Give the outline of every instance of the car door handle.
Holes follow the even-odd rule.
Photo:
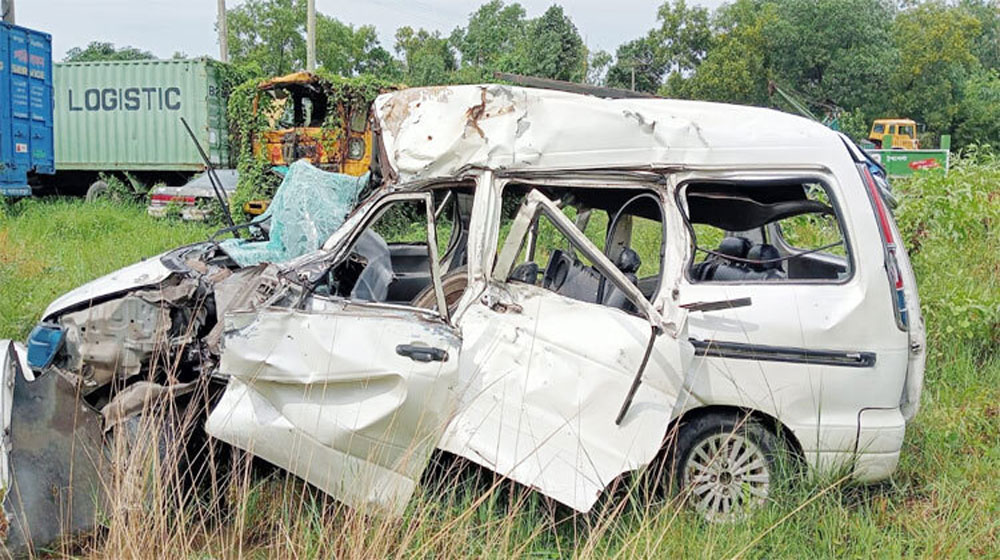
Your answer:
[[[442,362],[447,361],[448,355],[446,350],[439,348],[405,344],[396,346],[396,354],[408,357],[414,361],[423,362],[437,361]]]

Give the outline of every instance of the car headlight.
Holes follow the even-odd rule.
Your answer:
[[[27,358],[29,366],[36,371],[43,370],[51,364],[57,352],[60,348],[65,338],[63,329],[58,325],[50,323],[39,323],[31,332],[28,338],[28,353]]]

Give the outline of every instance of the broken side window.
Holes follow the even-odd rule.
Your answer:
[[[636,286],[647,299],[652,299],[658,290],[661,278],[664,232],[661,203],[655,193],[634,189],[594,188],[563,188],[547,187],[546,196],[558,201],[561,210],[585,237],[601,250],[626,278]],[[539,214],[533,222],[509,277],[510,281],[534,284],[567,297],[591,303],[598,303],[632,312],[636,309],[581,252],[577,244],[559,230],[545,214]],[[505,243],[516,210],[532,187],[514,184],[505,188],[499,246]]]
[[[376,215],[356,237],[347,251],[346,258],[329,271],[328,278],[317,287],[316,293],[345,297],[356,301],[410,305],[416,296],[432,285],[432,274],[437,265],[432,266],[438,255],[437,233],[434,227],[433,208],[428,208],[424,198],[394,200],[376,210]]]
[[[819,182],[780,182],[730,183],[693,182],[683,188],[694,253],[689,268],[690,280],[701,282],[748,282],[802,280],[843,281],[850,277],[852,271],[850,251],[836,204],[827,187]]]

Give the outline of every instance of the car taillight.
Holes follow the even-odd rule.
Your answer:
[[[890,287],[894,295],[893,306],[897,324],[901,330],[908,330],[908,319],[903,276],[900,270],[896,253],[899,240],[895,239],[890,215],[886,207],[883,197],[873,176],[865,165],[858,165],[868,191],[869,197],[874,209],[881,233],[885,256],[885,264]]]
[[[192,196],[177,196],[166,194],[155,194],[151,196],[151,200],[155,202],[167,203],[168,204],[172,202],[189,205],[195,203],[196,197]]]

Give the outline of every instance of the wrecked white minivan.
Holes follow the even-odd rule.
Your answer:
[[[153,399],[208,402],[204,432],[292,472],[348,505],[402,512],[435,449],[458,455],[584,513],[618,477],[653,466],[676,482],[695,508],[710,519],[731,518],[766,500],[777,481],[781,457],[794,458],[818,473],[845,469],[861,482],[885,479],[896,469],[907,421],[916,414],[924,372],[924,334],[913,274],[884,195],[866,157],[843,136],[811,121],[765,109],[672,100],[603,99],[547,90],[487,85],[409,89],[380,96],[373,105],[378,152],[369,183],[374,189],[320,247],[281,264],[240,265],[223,244],[204,243],[166,254],[86,286],[49,307],[25,349],[11,344],[5,364],[4,412],[14,401],[6,509],[14,531],[33,532],[30,504],[17,499],[37,477],[19,477],[18,394],[32,394],[51,420],[73,416],[78,424],[49,431],[90,446]],[[70,446],[46,449],[57,466]],[[38,431],[25,444],[38,454]]]

